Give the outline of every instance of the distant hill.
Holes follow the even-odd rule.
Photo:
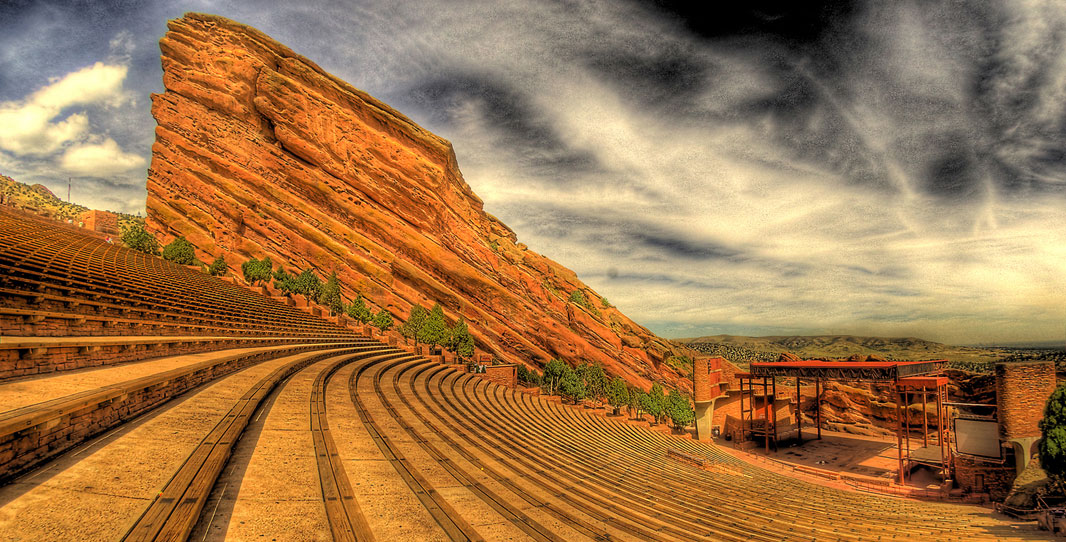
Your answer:
[[[674,339],[674,341],[705,353],[721,356],[743,366],[752,361],[775,361],[782,352],[789,352],[805,359],[827,358],[831,359],[846,358],[852,355],[878,355],[891,360],[915,360],[944,359],[966,366],[977,363],[993,362],[1018,353],[1014,350],[1002,348],[983,348],[963,346],[953,346],[912,337],[901,338],[867,337],[843,335],[811,336],[779,336],[747,337],[727,335],[717,335],[692,338]]]
[[[20,208],[38,215],[62,221],[69,219],[76,222],[81,214],[89,210],[86,206],[66,202],[59,198],[46,187],[40,184],[28,185],[5,175],[0,175],[0,190],[5,204],[13,204]],[[116,212],[119,218],[119,227],[124,230],[130,223],[137,222],[143,224],[144,218],[129,214]]]

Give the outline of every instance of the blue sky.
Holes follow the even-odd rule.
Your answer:
[[[188,11],[216,13],[256,27],[453,142],[465,178],[494,214],[511,226],[528,246],[565,264],[630,316],[662,335],[838,333],[913,336],[961,344],[1066,339],[1066,6],[1061,2],[765,2],[700,18],[681,2],[561,1],[455,2],[88,2],[8,1],[0,9],[0,173],[65,194],[66,179],[73,176],[73,199],[88,206],[143,212],[145,175],[154,136],[148,93],[162,91],[158,45],[167,20]]]

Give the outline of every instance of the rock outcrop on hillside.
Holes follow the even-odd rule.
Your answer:
[[[483,209],[483,203],[462,178],[450,142],[428,132],[388,106],[335,77],[255,29],[213,15],[189,14],[168,24],[169,30],[160,42],[165,93],[152,96],[152,112],[158,123],[148,180],[147,225],[165,241],[182,234],[196,246],[205,262],[222,253],[234,269],[247,258],[269,256],[299,269],[316,268],[321,275],[336,270],[350,299],[357,292],[401,321],[409,315],[412,305],[441,303],[449,319],[465,318],[478,344],[504,360],[535,365],[557,356],[574,363],[589,361],[646,388],[653,379],[677,384],[678,374],[661,362],[679,348],[651,333],[602,300],[570,270],[519,243],[514,232]],[[573,291],[582,291],[591,309],[567,301]]]

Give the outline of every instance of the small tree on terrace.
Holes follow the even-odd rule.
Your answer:
[[[147,231],[142,223],[133,223],[122,232],[121,241],[129,248],[146,254],[155,255],[159,255],[159,244],[155,237]]]
[[[417,344],[422,329],[428,316],[426,309],[420,305],[414,305],[406,322],[401,327],[400,331],[405,337],[413,339]]]
[[[628,404],[629,414],[631,418],[638,418],[642,417],[642,406],[643,398],[646,394],[639,388],[634,388],[629,389],[629,399]]]
[[[663,415],[664,415],[665,399],[661,385],[658,383],[654,383],[651,388],[650,392],[642,397],[641,407],[643,411],[653,416],[655,423],[660,423]]]
[[[195,253],[193,245],[183,237],[178,237],[165,246],[162,252],[163,259],[181,265],[192,265],[196,263]]]
[[[317,299],[322,287],[322,282],[312,269],[306,269],[296,276],[294,281],[295,293],[302,294],[309,302],[314,299]]]
[[[242,264],[242,273],[245,279],[249,284],[258,285],[264,281],[268,281],[272,277],[273,265],[270,257],[264,257],[263,260],[250,259]]]
[[[608,380],[601,365],[590,365],[586,364],[583,374],[583,379],[585,383],[587,397],[597,400],[601,399],[606,395]]]
[[[343,300],[341,296],[341,286],[335,271],[333,271],[325,283],[321,285],[318,294],[318,302],[328,307],[333,315],[343,312]]]
[[[677,390],[671,390],[666,400],[666,414],[670,419],[675,430],[682,430],[689,426],[694,419],[694,413],[688,399]]]
[[[573,369],[567,368],[560,380],[559,387],[560,395],[569,398],[574,404],[584,399],[586,395],[586,391],[584,383],[578,375]]]
[[[609,404],[613,407],[615,415],[617,415],[621,407],[628,404],[630,399],[629,395],[629,391],[625,381],[621,377],[617,377],[610,382],[607,391],[607,396]]]
[[[356,299],[346,307],[346,311],[347,315],[355,320],[364,323],[370,322],[373,317],[371,312],[366,305],[361,295],[357,295]]]
[[[474,351],[474,340],[469,331],[467,323],[461,318],[450,331],[449,336],[450,349],[456,353],[461,359],[465,359],[473,355]]]
[[[1042,436],[1038,449],[1041,466],[1049,476],[1056,478],[1060,481],[1066,480],[1066,383],[1058,387],[1050,396],[1044,410],[1044,418],[1038,423]]]
[[[419,332],[419,341],[426,344],[435,345],[442,345],[447,337],[447,327],[442,308],[438,302],[432,308]]]
[[[390,313],[386,309],[382,308],[379,312],[373,319],[373,325],[383,332],[385,332],[392,327],[394,322]]]
[[[518,364],[516,369],[517,375],[517,380],[521,383],[531,386],[539,386],[541,383],[541,376],[534,370],[527,369],[524,365]]]
[[[543,376],[543,384],[548,388],[548,395],[555,395],[561,379],[569,368],[560,359],[551,359],[545,366]]]

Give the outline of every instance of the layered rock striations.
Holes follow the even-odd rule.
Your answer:
[[[335,77],[255,29],[216,16],[191,14],[172,21],[160,42],[165,92],[153,96],[152,112],[158,124],[148,179],[148,227],[167,239],[184,234],[207,260],[222,253],[235,268],[247,258],[269,256],[299,269],[316,268],[322,275],[336,270],[350,298],[357,292],[403,321],[413,305],[440,302],[450,320],[465,318],[479,346],[505,360],[535,365],[557,356],[572,362],[601,362],[609,372],[645,386],[657,379],[677,384],[678,374],[661,361],[678,349],[602,302],[572,271],[518,243],[514,231],[483,210],[483,204],[462,178],[450,142],[428,132],[388,106]],[[574,290],[582,291],[591,309],[567,301]]]

